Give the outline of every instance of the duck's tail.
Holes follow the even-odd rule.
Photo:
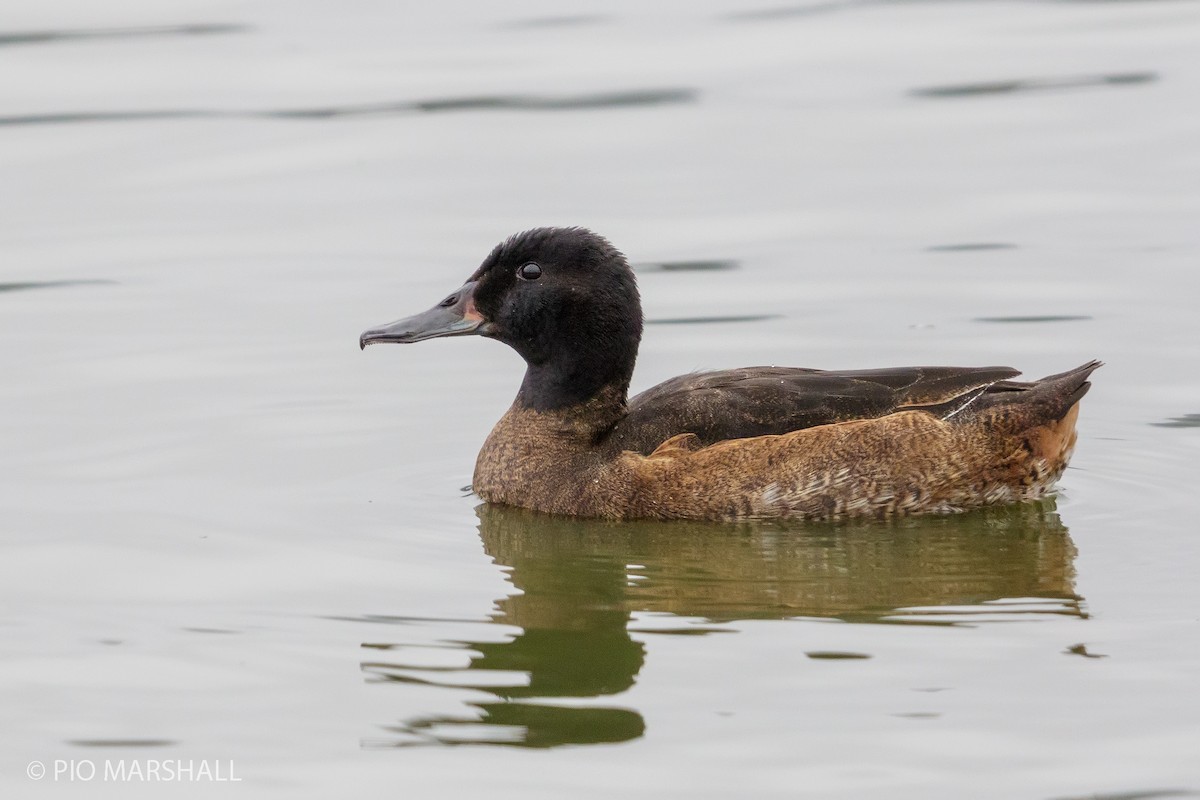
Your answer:
[[[1060,419],[1068,413],[1090,389],[1092,385],[1088,379],[1092,372],[1104,364],[1098,360],[1093,360],[1066,372],[1045,377],[1033,382],[1029,390],[1032,395],[1036,395],[1038,403],[1045,406],[1051,419]]]
[[[1062,419],[1092,387],[1088,378],[1093,371],[1103,365],[1101,361],[1093,360],[1073,369],[1032,381],[1020,381],[1006,380],[990,384],[973,409],[979,412],[991,411],[1010,416],[1019,409],[1017,416],[1028,417],[1030,421],[1043,423]]]

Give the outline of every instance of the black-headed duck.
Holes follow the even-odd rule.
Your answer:
[[[580,228],[541,228],[514,235],[493,249],[469,280],[428,311],[361,334],[360,346],[473,334],[501,340],[522,355],[528,366],[514,402],[489,435],[476,461],[472,489],[485,501],[574,516],[669,519],[831,518],[950,512],[1046,495],[1065,469],[1075,444],[1078,404],[1099,361],[1030,383],[1010,380],[1020,372],[1010,368],[908,367],[840,372],[797,368],[759,367],[690,374],[671,379],[630,399],[627,395],[642,331],[642,313],[634,274],[624,256],[603,237]]]

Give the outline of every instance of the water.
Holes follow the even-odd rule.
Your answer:
[[[414,796],[725,796],[1054,798],[1179,797],[1200,794],[1200,629],[1194,487],[1200,475],[1200,321],[1196,314],[1200,203],[1200,5],[1193,2],[1042,3],[579,4],[197,3],[17,3],[0,14],[0,309],[5,381],[0,386],[1,791],[6,797],[223,795],[309,797],[382,790]],[[517,388],[519,359],[495,342],[460,340],[357,351],[362,328],[425,308],[459,284],[503,235],[542,224],[585,224],[610,236],[637,264],[648,320],[635,390],[690,369],[775,364],[852,368],[918,363],[1011,364],[1036,377],[1103,357],[1083,407],[1077,455],[1056,501],[953,518],[836,526],[607,525],[484,508],[464,492],[478,446]],[[54,763],[123,759],[231,761],[240,782],[157,784],[54,779]],[[25,776],[35,759],[52,771],[39,782]]]

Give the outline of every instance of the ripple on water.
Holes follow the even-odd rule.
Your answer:
[[[1070,646],[1063,652],[1072,655],[1077,655],[1092,659],[1098,659],[1107,658],[1108,656],[1104,654],[1093,653],[1089,651],[1084,643],[1081,643]]]
[[[1092,316],[1086,315],[1016,315],[1012,316],[979,317],[974,319],[975,322],[1008,324],[1039,323],[1082,321],[1093,320]]]
[[[784,6],[778,6],[747,10],[726,14],[723,18],[728,21],[741,22],[777,21],[786,19],[807,17],[860,7],[871,3],[876,0],[818,0],[812,3]]]
[[[1200,792],[1188,789],[1149,789],[1147,790],[1136,790],[1111,793],[1094,793],[1057,798],[1053,800],[1156,800],[1160,798],[1200,797]]]
[[[756,322],[782,318],[782,315],[774,314],[757,314],[753,315],[721,315],[647,319],[644,324],[651,325],[674,325],[707,324],[749,322]]]
[[[50,288],[61,288],[77,286],[100,285],[117,285],[116,281],[100,279],[79,279],[75,280],[33,281],[0,283],[0,293]]]
[[[180,25],[86,29],[70,29],[0,32],[0,46],[52,43],[75,40],[115,39],[156,37],[193,36],[240,33],[252,30],[250,26],[231,23],[196,23]]]
[[[66,744],[82,747],[92,747],[101,748],[105,747],[120,748],[163,747],[179,744],[177,740],[146,738],[148,739],[86,739],[68,740]]]
[[[870,654],[842,651],[809,651],[804,654],[809,658],[816,660],[862,660],[871,658]]]
[[[643,262],[632,265],[633,269],[638,273],[651,272],[731,271],[739,268],[739,262],[731,259],[711,259],[707,260],[689,260],[654,262]]]
[[[1132,72],[1003,80],[985,82],[945,85],[912,89],[910,95],[933,98],[952,98],[1034,91],[1057,90],[1109,86],[1122,86],[1144,84],[1156,81],[1159,76],[1153,72]]]
[[[9,126],[26,125],[182,119],[225,118],[251,118],[321,120],[348,117],[476,111],[531,111],[548,112],[653,106],[694,102],[699,92],[688,88],[662,88],[623,90],[606,92],[562,95],[480,95],[352,105],[265,110],[234,111],[215,109],[157,109],[80,112],[70,111],[0,116],[0,124]]]
[[[513,29],[556,29],[594,25],[609,21],[611,18],[603,15],[587,14],[577,14],[524,18],[502,23],[501,27]]]
[[[927,252],[979,252],[1017,249],[1017,245],[1011,243],[993,242],[979,242],[975,243],[970,242],[966,243],[955,243],[931,246],[927,248]]]
[[[1190,413],[1163,421],[1149,423],[1155,427],[1173,428],[1189,428],[1200,427],[1200,413]]]

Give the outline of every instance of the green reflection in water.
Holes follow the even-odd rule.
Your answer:
[[[361,665],[377,681],[477,689],[495,700],[468,703],[469,713],[413,719],[387,729],[398,736],[375,744],[385,746],[420,744],[500,744],[531,747],[624,741],[641,736],[646,725],[636,709],[561,701],[565,698],[610,698],[633,685],[646,657],[645,647],[631,635],[726,632],[720,623],[748,619],[834,618],[849,622],[963,625],[1054,615],[1086,616],[1073,587],[1075,549],[1050,500],[956,516],[915,518],[887,524],[727,525],[700,523],[620,523],[552,517],[518,509],[481,505],[477,510],[484,550],[506,571],[516,593],[498,600],[491,620],[522,631],[509,641],[447,642],[451,648],[472,653],[466,667],[430,667],[417,657],[420,646],[371,644],[389,657]]]

